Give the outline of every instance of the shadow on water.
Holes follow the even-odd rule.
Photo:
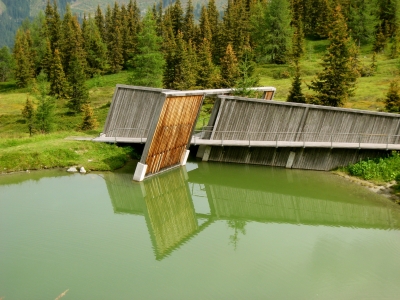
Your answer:
[[[224,220],[232,231],[229,242],[236,250],[241,235],[246,234],[246,222],[279,223],[299,225],[327,226],[384,229],[400,229],[400,210],[385,199],[361,187],[350,184],[338,176],[321,172],[288,170],[283,169],[212,163],[199,163],[196,169],[187,172],[185,167],[173,170],[138,183],[132,181],[134,166],[129,166],[118,172],[103,174],[115,213],[124,213],[144,216],[145,218],[157,260],[161,260],[195,236],[215,221]]]

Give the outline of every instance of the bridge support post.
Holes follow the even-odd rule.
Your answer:
[[[296,153],[292,151],[291,151],[289,155],[288,160],[286,166],[286,168],[292,168],[293,163],[295,158]]]
[[[211,146],[206,146],[202,160],[203,161],[208,161],[211,151],[212,146],[211,148]]]
[[[206,145],[199,145],[198,152],[197,150],[196,157],[198,158],[202,158],[204,154],[206,147]]]
[[[143,164],[139,162],[137,164],[133,178],[134,181],[143,181],[145,176],[146,172],[148,166],[145,164]]]
[[[183,166],[184,164],[185,166],[190,152],[190,150],[186,150],[182,155],[181,159],[181,163],[179,163]]]

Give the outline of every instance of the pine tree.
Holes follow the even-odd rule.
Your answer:
[[[122,29],[122,25],[119,6],[116,1],[112,12],[111,21],[111,25],[107,28],[108,38],[108,60],[110,67],[110,71],[113,73],[117,73],[121,70],[124,63],[123,52]]]
[[[12,56],[8,47],[6,46],[5,46],[0,49],[0,82],[6,82],[11,76],[14,64],[14,62]]]
[[[57,2],[54,0],[53,2],[53,6],[51,6],[50,1],[51,0],[48,0],[47,3],[45,11],[45,21],[47,29],[47,37],[49,38],[51,46],[51,53],[53,53],[56,48],[60,48],[59,41],[60,43],[61,35],[61,19],[58,11]]]
[[[102,42],[106,43],[107,39],[106,35],[105,20],[101,10],[100,5],[98,5],[96,10],[94,19],[100,34]]]
[[[53,54],[51,48],[50,40],[47,37],[46,42],[46,50],[45,54],[41,63],[42,65],[42,70],[46,73],[48,77],[50,77],[51,65],[52,67],[53,59]]]
[[[387,93],[385,101],[385,107],[387,111],[392,112],[399,113],[400,111],[400,88],[397,80],[390,82],[390,87]]]
[[[65,99],[68,98],[69,89],[68,85],[62,65],[59,51],[57,48],[54,52],[53,59],[50,70],[50,92],[49,94],[54,96],[57,98],[61,98]]]
[[[239,68],[237,58],[235,54],[231,45],[232,44],[228,44],[225,55],[221,60],[220,66],[221,72],[221,87],[224,88],[230,88],[234,87],[236,83],[239,78]]]
[[[301,86],[301,80],[300,67],[298,61],[295,61],[295,75],[293,79],[291,88],[288,95],[287,102],[306,103],[306,99],[302,91]]]
[[[84,104],[83,106],[82,104],[83,118],[81,125],[80,123],[79,129],[84,131],[88,130],[92,130],[96,128],[99,125],[95,117],[94,119],[94,115],[93,110],[89,104]]]
[[[76,54],[71,57],[70,66],[70,71],[67,79],[70,87],[69,92],[67,106],[72,113],[80,113],[82,110],[82,106],[87,103],[89,98],[89,94],[88,89],[85,83],[86,78],[85,76],[84,69],[82,65],[81,58]]]
[[[29,135],[32,136],[34,130],[35,118],[35,109],[32,101],[31,101],[28,96],[24,107],[22,110],[22,115],[25,120],[29,131]]]
[[[200,47],[198,54],[198,69],[197,86],[204,89],[217,88],[220,82],[220,75],[218,70],[215,66],[212,61],[212,56],[211,52],[210,43],[207,39],[204,39]]]
[[[15,67],[14,74],[16,81],[17,87],[27,87],[32,80],[34,76],[34,71],[32,66],[32,62],[30,59],[30,52],[29,45],[27,40],[26,35],[22,30],[18,30],[16,34],[15,42],[13,51],[13,55],[15,63]]]
[[[349,7],[349,12],[348,27],[352,37],[355,42],[360,46],[368,43],[372,41],[377,23],[377,17],[375,13],[377,1],[365,0],[353,0]]]
[[[289,6],[287,0],[271,0],[265,13],[265,28],[266,34],[264,42],[261,46],[265,48],[265,53],[269,56],[272,63],[279,64],[283,64],[287,62],[290,54],[290,41],[292,34],[290,23],[290,17]]]
[[[355,61],[355,49],[354,44],[348,34],[347,26],[341,11],[340,5],[336,7],[334,14],[335,21],[331,24],[331,30],[329,34],[329,38],[330,44],[324,57],[322,63],[323,69],[311,83],[308,87],[318,93],[316,97],[321,105],[334,106],[342,106],[353,93],[355,88],[356,80],[358,76],[358,67],[354,65]]]
[[[194,9],[192,4],[192,0],[189,0],[187,3],[183,26],[183,32],[184,40],[187,42],[191,41],[195,41],[195,37],[196,31],[194,20]]]
[[[161,38],[156,35],[156,24],[151,11],[149,10],[146,14],[142,22],[143,24],[141,32],[138,35],[138,54],[133,59],[133,72],[130,78],[130,84],[154,87],[162,87],[163,69],[165,61],[161,52],[160,53],[161,43]]]
[[[239,74],[240,74],[239,78],[236,82],[234,91],[234,95],[246,97],[250,97],[254,96],[255,92],[250,88],[258,86],[259,79],[253,75],[254,67],[249,56],[248,52],[245,52],[242,59],[239,64]]]
[[[170,11],[171,15],[172,26],[173,30],[174,36],[177,36],[178,32],[182,32],[183,30],[183,24],[184,18],[183,11],[180,0],[176,0],[172,7]]]
[[[292,0],[292,26],[293,30],[292,43],[292,58],[297,61],[302,57],[305,51],[304,48],[304,37],[303,28],[302,15],[303,11],[302,2],[299,0]]]
[[[47,78],[46,73],[42,72],[37,76],[38,89],[38,93],[36,97],[38,101],[35,116],[35,128],[42,133],[49,133],[53,129],[54,125],[54,111],[55,107],[53,98],[48,96],[47,82]]]
[[[199,45],[205,39],[207,39],[211,47],[212,39],[212,34],[210,24],[208,19],[208,15],[207,10],[205,6],[202,6],[200,19],[199,22],[200,34],[198,38],[200,42],[199,41]]]
[[[103,74],[107,69],[107,47],[105,43],[103,43],[101,38],[100,33],[94,19],[89,17],[83,24],[82,28],[82,32],[84,43],[84,49],[86,54],[87,68],[87,73],[92,77],[97,74]]]

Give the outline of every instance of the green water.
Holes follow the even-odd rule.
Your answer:
[[[149,179],[139,184],[131,181],[134,164],[116,173],[68,174],[64,171],[46,171],[0,176],[0,299],[54,299],[67,289],[64,299],[400,299],[400,208],[384,198],[329,173],[229,164],[191,162],[186,166]]]

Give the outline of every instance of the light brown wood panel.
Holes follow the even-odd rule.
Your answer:
[[[156,173],[163,169],[179,164],[182,156],[190,140],[192,130],[196,120],[203,99],[203,95],[194,95],[190,96],[173,96],[166,99],[161,112],[146,160],[147,168],[146,175]]]

